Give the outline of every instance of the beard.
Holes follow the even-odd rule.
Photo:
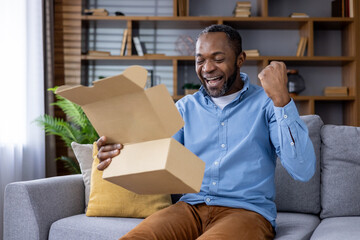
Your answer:
[[[208,89],[205,83],[201,83],[206,91],[208,95],[215,98],[223,96],[230,90],[234,83],[237,77],[238,73],[238,68],[235,61],[234,67],[234,71],[232,75],[227,79],[226,80],[220,90],[215,89],[217,88],[212,89]]]

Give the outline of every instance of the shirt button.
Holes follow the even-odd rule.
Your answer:
[[[211,201],[210,198],[206,198],[206,202],[210,202]]]
[[[225,144],[221,144],[221,147],[224,148],[225,148]]]
[[[282,116],[286,119],[288,116],[286,115]]]
[[[216,185],[216,182],[212,182],[213,185]]]
[[[293,146],[294,144],[294,142],[291,142],[290,145]]]
[[[224,126],[226,124],[223,122],[221,122],[221,125]]]
[[[217,165],[220,163],[217,161],[215,161],[214,164]]]

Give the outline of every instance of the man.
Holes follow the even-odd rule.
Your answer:
[[[201,32],[196,44],[196,71],[202,85],[199,91],[178,101],[176,105],[185,122],[184,127],[173,137],[206,162],[205,172],[200,192],[183,195],[179,202],[148,217],[134,229],[124,236],[123,239],[250,239],[273,239],[276,216],[274,174],[276,163],[276,154],[280,157],[282,164],[295,179],[307,182],[315,172],[315,156],[313,147],[308,135],[307,127],[300,119],[294,103],[288,95],[286,68],[282,62],[273,62],[258,75],[263,88],[250,84],[247,75],[239,72],[247,56],[242,51],[241,38],[237,31],[226,25],[212,25]],[[119,154],[122,146],[120,144],[106,145],[106,137],[101,137],[98,141],[100,163],[97,168],[102,171],[110,164],[111,158]]]

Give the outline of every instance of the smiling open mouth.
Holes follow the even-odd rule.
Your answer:
[[[216,77],[213,77],[209,78],[211,77],[205,78],[204,76],[204,79],[209,86],[214,87],[221,83],[221,80],[224,78],[221,76],[214,76]]]

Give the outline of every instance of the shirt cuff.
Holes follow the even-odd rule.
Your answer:
[[[274,111],[276,119],[279,124],[286,123],[284,124],[289,125],[295,121],[299,118],[299,115],[295,104],[292,98],[289,103],[283,107],[278,107],[274,106]]]

